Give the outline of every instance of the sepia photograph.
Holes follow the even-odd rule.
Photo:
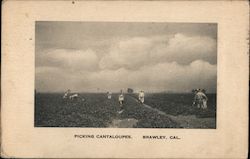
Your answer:
[[[248,152],[249,100],[249,1],[188,1],[184,0],[172,1],[49,1],[17,1],[9,0],[3,2],[2,38],[1,93],[1,158],[150,158],[154,159],[167,158],[247,158]]]
[[[217,69],[217,23],[177,23],[133,22],[76,22],[54,21],[37,21],[35,27],[35,127],[75,127],[144,128],[216,128],[216,103]]]

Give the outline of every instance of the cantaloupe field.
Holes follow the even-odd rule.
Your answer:
[[[207,94],[208,98],[208,109],[204,110],[198,109],[192,105],[194,94],[179,94],[157,93],[145,94],[145,104],[140,104],[137,100],[137,94],[125,94],[125,101],[123,105],[123,111],[121,111],[121,107],[118,101],[118,94],[112,94],[112,98],[108,99],[106,93],[81,93],[80,98],[71,100],[69,99],[63,99],[63,93],[36,93],[35,98],[35,127],[70,127],[117,128],[212,128],[212,129],[216,128],[216,94]]]

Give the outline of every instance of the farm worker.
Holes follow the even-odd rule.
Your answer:
[[[124,102],[124,96],[122,92],[119,96],[118,100],[119,100],[120,105],[122,105]]]
[[[206,92],[201,90],[202,89],[198,89],[196,90],[195,91],[195,95],[193,105],[197,105],[197,108],[207,109],[207,101],[208,99],[204,92]]]
[[[140,91],[139,94],[138,98],[139,98],[140,103],[142,103],[143,105],[144,101],[144,91]]]
[[[124,95],[121,89],[121,93],[118,97],[119,102],[121,110],[117,113],[121,114],[124,110],[123,106],[124,100]]]
[[[117,113],[121,114],[124,110],[123,106],[124,100],[124,96],[121,90],[121,93],[118,98],[120,106],[121,106],[121,110]]]
[[[107,92],[107,96],[109,100],[110,98],[111,100],[112,94],[111,92]]]
[[[71,91],[70,90],[69,88],[65,93],[63,97],[64,99],[68,97]]]

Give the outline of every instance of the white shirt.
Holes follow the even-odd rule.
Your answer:
[[[119,95],[119,101],[120,101],[124,100],[124,96],[122,95],[123,94]]]
[[[139,92],[139,98],[143,98],[144,96],[144,92]]]

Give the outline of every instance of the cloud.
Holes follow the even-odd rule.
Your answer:
[[[79,50],[61,49],[52,49],[39,53],[41,54],[37,54],[36,62],[37,66],[51,66],[61,68],[63,68],[67,70],[93,70],[97,68],[98,66],[98,58],[95,52],[90,49],[84,50]]]
[[[77,91],[87,91],[87,89],[91,87],[89,85],[90,83],[88,77],[91,72],[92,71],[73,71],[62,68],[51,66],[42,66],[40,67],[36,67],[36,72],[35,76],[36,80],[35,81],[36,89],[42,92],[63,92],[68,89],[71,89]]]
[[[106,85],[108,89],[113,86],[116,88],[121,88],[125,89],[126,87],[130,87],[138,89],[142,89],[150,91],[175,91],[179,92],[192,90],[194,88],[205,88],[212,92],[216,90],[215,85],[216,87],[216,73],[217,75],[216,68],[217,66],[201,60],[197,60],[187,65],[182,65],[175,62],[169,62],[159,63],[155,65],[151,66],[144,66],[137,70],[130,70],[123,68],[116,70],[104,70],[98,73],[90,74],[91,81],[98,81],[102,85]]]
[[[130,87],[136,90],[140,90],[142,89],[148,92],[170,91],[177,92],[190,92],[194,88],[205,88],[209,92],[216,92],[216,82],[217,66],[201,60],[197,60],[187,65],[182,65],[175,62],[169,62],[159,63],[155,65],[151,66],[144,66],[137,70],[130,70],[125,68],[121,68],[116,70],[110,70],[106,69],[94,72],[88,71],[84,73],[79,73],[63,72],[59,69],[53,68],[44,68],[46,67],[37,68],[36,75],[36,86],[39,90],[54,91],[64,91],[68,89],[81,92],[82,91],[89,91],[93,92],[97,91],[97,88],[100,88],[100,91],[110,91],[117,92],[121,89],[125,90]]]
[[[173,35],[165,35],[145,37],[124,37],[120,39],[113,40],[106,54],[98,54],[92,49],[79,50],[73,49],[47,49],[36,53],[36,88],[40,91],[58,92],[69,89],[80,92],[85,91],[95,92],[98,88],[102,91],[117,91],[130,87],[136,90],[142,89],[146,91],[156,92],[160,91],[189,92],[194,88],[204,88],[211,92],[216,92],[216,77],[217,73],[216,56],[216,40],[210,37],[194,35],[189,36],[180,33]]]
[[[216,40],[210,37],[202,36],[188,36],[181,34],[175,34],[174,37],[170,38],[168,42],[168,44],[164,44],[156,45],[156,46],[151,52],[151,57],[157,60],[164,61],[175,61],[181,64],[188,64],[193,61],[196,60],[204,60],[214,64],[216,63]]]
[[[117,69],[121,67],[131,68],[136,67],[137,67],[148,60],[147,57],[148,50],[152,48],[152,43],[150,39],[149,38],[139,37],[135,37],[128,39],[119,41],[114,43],[111,47],[109,53],[104,56],[101,60],[99,65],[101,69],[107,69],[105,68],[112,69]]]
[[[151,65],[156,64],[159,62],[176,62],[180,64],[188,64],[195,60],[204,60],[209,62],[212,64],[216,64],[216,42],[213,38],[205,36],[189,36],[182,34],[178,33],[171,37],[167,36],[140,37],[136,37],[123,40],[118,40],[110,49],[108,53],[101,60],[99,64],[101,69],[116,69],[124,67],[128,69],[137,69],[142,66],[147,65]]]

